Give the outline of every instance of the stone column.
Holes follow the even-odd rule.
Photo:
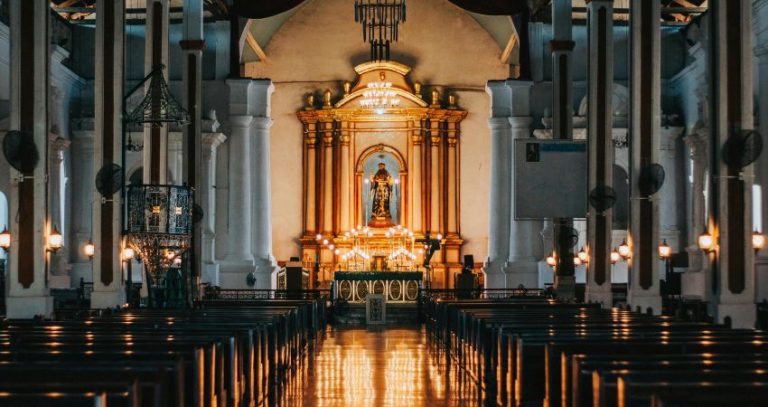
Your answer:
[[[486,86],[486,92],[491,96],[491,111],[492,116],[489,120],[491,143],[489,228],[488,255],[483,268],[485,288],[504,288],[506,284],[504,269],[509,253],[509,233],[511,209],[511,190],[512,182],[511,175],[512,167],[511,126],[509,120],[512,94],[504,81],[489,81]]]
[[[167,66],[163,71],[166,81],[168,80],[168,65],[169,45],[168,41],[169,5],[168,0],[151,0],[147,2],[146,15],[145,46],[145,74],[148,74],[161,65]],[[168,128],[166,124],[160,127],[148,127],[144,128],[143,169],[144,173],[143,180],[145,184],[157,184],[164,185],[168,183],[167,175],[168,161]],[[148,81],[145,90],[149,87]]]
[[[612,102],[613,80],[613,2],[609,0],[593,0],[587,4],[588,14],[588,40],[589,44],[588,67],[588,149],[589,153],[588,174],[588,191],[600,187],[612,187],[613,146],[612,139],[613,116]],[[611,281],[610,273],[611,269],[610,258],[612,230],[612,209],[599,212],[590,206],[587,219],[588,235],[588,250],[591,258],[588,266],[586,290],[586,300],[601,303],[609,308],[612,304]]]
[[[228,251],[222,263],[222,270],[220,283],[222,288],[233,288],[245,286],[247,273],[253,271],[254,257],[251,251],[252,232],[251,189],[251,177],[249,153],[251,149],[251,126],[254,116],[246,115],[230,116],[229,156],[228,215]],[[241,82],[241,80],[227,80],[232,91],[234,81]]]
[[[253,253],[256,264],[255,275],[257,280],[256,289],[277,289],[277,264],[272,254],[271,176],[270,159],[270,129],[273,120],[268,116],[269,110],[263,111],[257,111],[258,116],[254,117],[254,131],[251,160],[253,175],[252,183],[253,203]],[[270,80],[261,80],[254,83],[255,94],[259,99],[264,98],[268,101],[274,89]]]
[[[764,138],[768,136],[768,0],[754,0],[753,5],[753,17],[755,36],[755,54],[758,59],[759,78],[758,91],[758,116],[759,132]],[[758,159],[754,166],[755,178],[754,182],[761,186],[761,195],[760,232],[766,234],[766,225],[768,221],[768,154],[764,153]],[[765,249],[758,253],[755,260],[758,292],[757,302],[768,298],[768,250]]]
[[[306,194],[305,209],[305,226],[304,228],[308,235],[313,236],[320,230],[317,223],[317,197],[318,193],[317,188],[317,165],[318,159],[317,126],[317,122],[309,122],[305,124],[305,135],[304,140],[307,172],[306,170],[307,177],[304,181]]]
[[[752,43],[751,0],[714,0],[709,2],[710,18],[709,23],[711,44],[710,53],[712,71],[710,77],[711,94],[710,181],[709,230],[719,247],[710,256],[714,276],[718,276],[716,291],[719,299],[715,315],[718,322],[731,321],[733,327],[740,328],[754,327],[756,317],[754,259],[751,243],[752,203],[752,164],[742,169],[722,162],[722,146],[735,131],[753,130]]]
[[[92,214],[96,203],[94,199],[95,189],[92,184],[95,178],[94,149],[94,125],[93,118],[76,120],[72,132],[73,138],[71,155],[72,169],[72,197],[71,220],[69,230],[69,261],[71,266],[70,275],[73,282],[79,283],[81,277],[86,281],[92,282],[92,261],[83,253],[83,247],[88,241],[93,239]]]
[[[424,140],[421,123],[419,123],[419,127],[411,133],[411,137],[413,153],[412,154],[412,165],[409,169],[409,173],[412,187],[411,213],[411,230],[418,234],[424,233],[423,208],[423,203],[422,199],[423,193],[423,150]]]
[[[509,253],[505,267],[506,279],[506,288],[515,288],[521,285],[528,288],[538,287],[538,259],[541,255],[541,246],[539,234],[543,225],[541,221],[535,220],[519,220],[515,219],[514,205],[516,192],[514,188],[514,162],[512,162],[510,173],[510,222]],[[509,118],[511,133],[511,139],[509,156],[514,158],[514,139],[531,137],[531,128],[532,118],[527,115],[527,101],[531,86],[530,82],[508,81],[508,86],[512,87],[512,94],[515,99],[525,98],[526,111],[512,111],[513,116]]]
[[[683,249],[681,231],[680,217],[679,212],[685,193],[684,185],[680,185],[680,177],[678,173],[678,163],[680,139],[684,130],[684,127],[661,127],[660,132],[659,162],[665,170],[665,181],[658,195],[659,203],[659,241],[666,240],[676,254]],[[695,239],[688,241],[695,243]]]
[[[66,197],[62,196],[61,174],[61,165],[66,151],[70,145],[70,141],[50,132],[49,136],[48,159],[49,172],[48,179],[48,203],[50,219],[50,223],[58,228],[58,230],[64,234],[64,246],[68,245],[68,240],[66,236],[67,231],[63,230],[63,221],[66,215],[65,213],[61,213],[61,202]],[[49,287],[54,288],[70,288],[68,256],[65,250],[61,250],[51,254],[49,280]]]
[[[194,202],[199,205],[201,191],[198,187],[204,174],[201,159],[202,149],[202,57],[205,44],[203,33],[203,0],[186,0],[184,4],[183,37],[179,44],[184,52],[183,89],[183,104],[189,115],[190,123],[183,127],[183,171],[179,178],[195,191]],[[193,287],[197,287],[203,274],[204,268],[202,261],[203,226],[201,222],[194,225],[190,248],[186,254],[191,271],[191,278],[194,283]],[[213,216],[214,212],[208,215]]]
[[[11,179],[11,187],[9,199],[9,213],[19,216],[11,215],[9,229],[12,235],[12,245],[8,256],[10,265],[7,284],[6,317],[11,319],[18,318],[31,318],[38,314],[49,318],[53,310],[53,301],[49,294],[47,278],[48,270],[48,255],[45,242],[51,227],[48,217],[46,194],[48,170],[45,158],[48,152],[48,131],[49,53],[50,39],[49,24],[50,6],[47,0],[14,1],[9,4],[10,18],[10,129],[17,129],[33,140],[42,159],[33,171],[21,173],[12,169],[8,175]]]
[[[628,236],[628,242],[632,250],[632,256],[628,261],[630,281],[627,302],[633,309],[640,309],[643,313],[650,309],[656,315],[661,314],[661,300],[659,278],[660,261],[657,257],[657,248],[659,244],[659,194],[647,195],[640,191],[640,175],[645,167],[659,162],[660,128],[661,69],[660,36],[660,3],[651,1],[631,0],[630,5],[630,61],[631,65],[630,96],[630,154],[629,158],[630,208],[630,220]]]
[[[203,176],[199,179],[198,188],[195,193],[195,200],[202,208],[204,215],[201,225],[202,244],[201,251],[201,280],[215,286],[219,286],[219,265],[216,261],[215,250],[215,234],[216,196],[213,189],[216,182],[216,172],[217,150],[220,145],[226,141],[227,137],[221,133],[217,133],[218,122],[214,122],[207,130],[212,131],[202,134],[202,143],[201,172]]]
[[[344,126],[339,138],[339,154],[340,158],[339,175],[340,194],[339,199],[340,211],[339,228],[339,232],[343,233],[351,229],[350,222],[352,218],[350,202],[352,202],[350,185],[351,183],[352,172],[350,168],[350,133],[348,127],[350,122],[343,122]]]
[[[553,126],[552,133],[553,139],[569,140],[573,138],[572,53],[575,44],[572,40],[572,5],[570,0],[555,0],[552,5],[552,15],[553,39],[550,43],[552,56],[553,86],[552,112]],[[573,225],[573,219],[556,218],[552,220],[553,250],[557,261],[554,279],[554,285],[558,298],[565,300],[573,300],[575,296],[575,273],[573,261],[573,248],[566,239],[559,239],[564,230],[570,229]]]
[[[691,194],[691,208],[687,241],[690,242],[685,249],[689,257],[689,265],[682,277],[681,288],[683,296],[695,297],[705,301],[711,301],[711,277],[707,255],[700,250],[697,244],[697,237],[705,230],[706,206],[704,193],[706,180],[705,175],[708,170],[709,161],[708,146],[708,129],[701,128],[688,135],[684,139],[686,146],[690,149],[691,159],[693,163]]]
[[[227,83],[230,89],[230,133],[228,141],[228,153],[229,168],[228,181],[228,252],[221,263],[220,283],[222,288],[246,288],[246,275],[254,270],[254,257],[251,250],[252,234],[251,173],[250,154],[252,141],[251,132],[253,117],[249,108],[249,95],[251,91],[252,81],[245,79],[228,79]]]

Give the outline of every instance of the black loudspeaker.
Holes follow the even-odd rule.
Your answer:
[[[302,282],[302,263],[300,262],[298,257],[291,257],[290,261],[286,265],[286,290],[290,292],[293,291],[300,291],[303,289]]]

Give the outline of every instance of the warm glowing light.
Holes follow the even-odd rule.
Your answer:
[[[183,208],[181,207],[175,207],[175,215],[182,215],[183,211]]]
[[[578,253],[577,255],[580,262],[586,264],[588,261],[589,256],[583,246]]]
[[[7,250],[10,248],[11,244],[11,235],[7,228],[4,228],[2,232],[0,232],[0,248]]]
[[[332,244],[331,244],[328,246],[329,250],[334,250],[335,246]]]
[[[574,266],[580,266],[582,265],[582,261],[578,256],[574,256],[573,260]]]
[[[152,207],[152,213],[155,214],[160,214],[161,210],[161,206],[157,205],[156,205]]]
[[[755,230],[752,235],[752,242],[753,248],[757,251],[759,251],[765,248],[766,243],[766,239],[765,235],[762,234]]]
[[[95,246],[91,239],[83,246],[83,253],[90,259],[94,258],[95,252]]]
[[[322,244],[324,245],[328,245],[329,241],[327,239],[323,239]]]
[[[48,249],[53,252],[57,251],[63,247],[63,238],[62,234],[58,231],[56,226],[54,225],[53,229],[49,235],[47,239]]]
[[[662,259],[666,260],[670,258],[672,254],[672,249],[667,243],[665,238],[662,243],[658,246],[658,256]]]
[[[628,259],[631,255],[631,250],[625,239],[622,242],[618,247],[618,254],[624,259]]]
[[[554,253],[553,253],[547,257],[546,260],[547,265],[551,267],[555,267],[557,262]]]
[[[443,238],[442,234],[438,233],[437,236],[437,240],[442,240]]]
[[[319,241],[322,239],[322,235],[321,234],[317,234],[316,236],[316,240]]]
[[[621,258],[621,257],[617,250],[615,249],[611,251],[610,256],[610,260],[611,264],[616,264]]]
[[[698,245],[700,249],[706,252],[711,252],[714,248],[714,239],[712,235],[705,231],[705,232],[698,236]]]
[[[127,247],[123,249],[123,251],[122,256],[124,260],[130,260],[134,258],[135,256],[135,252],[132,248],[128,247]]]

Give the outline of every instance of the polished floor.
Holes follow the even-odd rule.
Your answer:
[[[462,372],[446,361],[444,355],[432,349],[423,330],[416,328],[391,328],[386,330],[345,329],[339,330],[329,329],[308,354],[296,371],[276,393],[276,399],[269,404],[281,406],[473,406],[483,404],[477,389]]]

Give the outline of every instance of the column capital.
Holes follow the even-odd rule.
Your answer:
[[[234,115],[229,117],[230,123],[232,127],[249,127],[254,118],[253,116],[247,115]]]
[[[223,133],[202,133],[202,145],[208,149],[213,150],[217,149],[217,148],[228,139]]]
[[[257,129],[264,130],[269,129],[274,121],[269,117],[254,117],[253,119],[253,123]]]
[[[256,80],[244,78],[230,78],[225,81],[229,87],[230,93],[229,97],[230,107],[230,113],[236,115],[247,115],[265,117],[270,117],[270,98],[271,94],[274,90],[274,85],[270,79],[262,79]]]
[[[343,146],[349,146],[351,137],[350,136],[348,133],[342,133],[339,138],[340,145]]]
[[[516,117],[508,117],[508,121],[512,129],[513,128],[519,129],[524,128],[529,128],[532,122],[532,118],[529,116],[518,116]]]
[[[491,117],[488,121],[488,125],[491,130],[502,130],[510,128],[510,121],[508,117]]]
[[[419,133],[414,133],[416,134],[412,134],[412,140],[415,146],[416,145],[421,145],[423,141],[423,135]]]

